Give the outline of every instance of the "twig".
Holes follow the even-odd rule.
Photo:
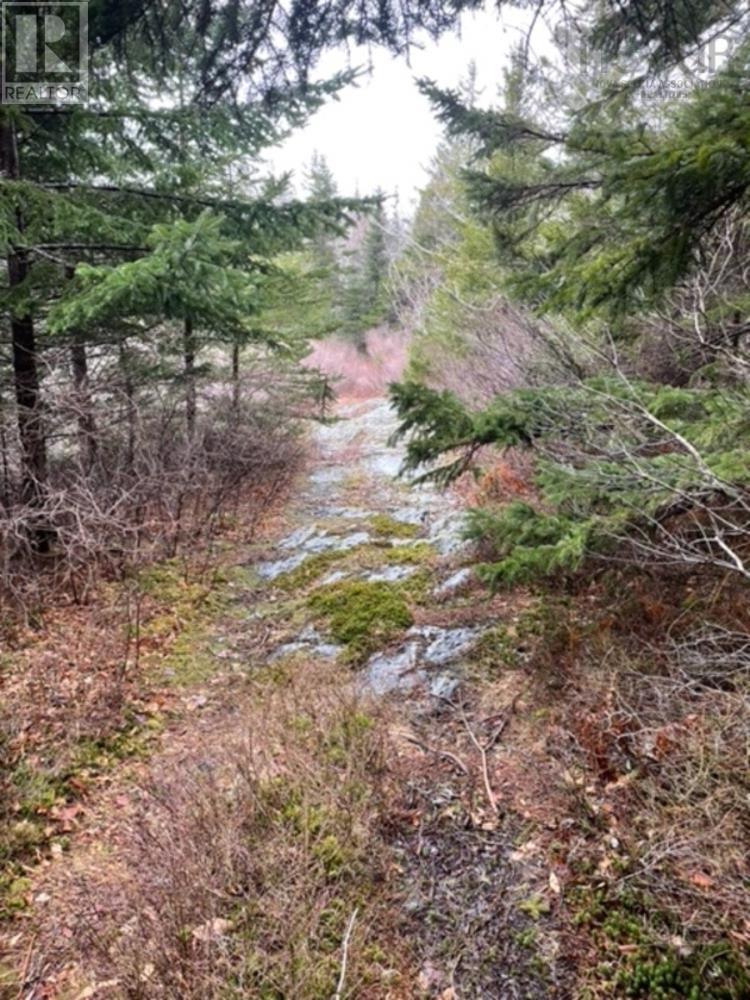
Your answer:
[[[17,995],[18,1000],[23,997],[25,989],[27,985],[28,976],[31,959],[36,938],[32,937],[27,950],[25,954],[19,978],[20,987],[19,992]]]
[[[433,753],[448,760],[461,772],[468,776],[469,770],[466,764],[458,757],[449,751],[433,747],[420,741],[416,738],[405,733],[403,738],[425,752]]]
[[[336,991],[333,1000],[341,1000],[343,993],[345,983],[349,946],[356,918],[359,910],[356,907],[350,916],[342,944],[342,956],[340,972]]]
[[[479,753],[480,757],[482,771],[483,781],[487,798],[493,813],[497,813],[497,801],[491,786],[489,775],[487,752],[485,747],[480,744],[468,723],[463,712],[464,717],[464,721],[469,737]]]

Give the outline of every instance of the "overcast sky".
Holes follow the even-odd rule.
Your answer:
[[[292,170],[299,186],[303,183],[305,169],[315,149],[325,155],[338,180],[341,195],[368,194],[380,185],[389,194],[398,190],[403,211],[410,211],[417,189],[425,182],[426,168],[442,133],[425,98],[420,95],[414,83],[415,77],[427,76],[446,86],[456,86],[465,75],[470,61],[476,61],[479,85],[483,90],[482,104],[491,102],[496,95],[510,46],[519,39],[519,18],[506,13],[501,20],[493,5],[482,12],[463,16],[461,35],[445,35],[437,42],[427,42],[421,50],[413,49],[410,63],[378,50],[372,53],[373,73],[342,93],[340,99],[323,107],[305,129],[296,133],[268,159],[277,170]],[[346,57],[330,53],[321,65],[321,76],[342,67]],[[352,65],[367,65],[371,57],[366,50],[352,52]]]

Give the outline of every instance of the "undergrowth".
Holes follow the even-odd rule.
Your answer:
[[[336,993],[347,926],[352,926],[347,957],[346,996],[380,996],[397,987],[403,945],[395,940],[385,916],[388,904],[384,891],[387,857],[377,828],[389,782],[386,720],[350,695],[338,667],[318,668],[314,671],[266,672],[252,683],[242,707],[243,725],[206,750],[201,766],[163,769],[141,788],[142,805],[131,818],[131,848],[118,859],[130,874],[114,886],[97,877],[69,876],[77,884],[81,913],[60,915],[40,944],[45,961],[58,965],[82,961],[82,989],[95,979],[113,982],[112,998],[183,997],[190,1000],[229,1000],[249,996],[328,1000]],[[77,930],[72,939],[64,931],[74,920]]]
[[[98,779],[125,761],[149,757],[166,722],[165,712],[145,699],[154,683],[182,687],[202,682],[215,673],[217,663],[209,647],[210,624],[231,605],[231,587],[238,582],[238,570],[215,567],[209,576],[192,577],[184,561],[170,560],[143,569],[127,583],[129,616],[120,623],[121,641],[101,650],[102,661],[88,651],[61,674],[58,658],[28,650],[30,658],[26,674],[8,672],[5,704],[0,726],[0,762],[2,769],[0,816],[0,920],[22,913],[28,902],[26,867],[48,856],[51,850],[66,849],[87,795]],[[19,728],[21,716],[27,717],[27,727]]]

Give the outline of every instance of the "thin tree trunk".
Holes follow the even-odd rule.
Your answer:
[[[196,343],[192,319],[187,317],[184,322],[183,341],[184,375],[185,381],[186,426],[189,439],[193,439],[195,432],[197,405],[195,375],[195,361]]]
[[[98,450],[98,440],[90,390],[86,344],[77,333],[71,346],[71,365],[75,392],[79,442],[79,454],[82,467],[88,472],[92,469],[96,461]]]
[[[21,453],[21,500],[27,506],[39,508],[43,505],[47,476],[47,456],[45,431],[43,422],[37,354],[33,318],[27,310],[19,314],[11,312],[10,321],[13,375]],[[3,175],[7,180],[18,181],[21,175],[14,124],[6,119],[0,125],[0,153]],[[29,272],[28,257],[24,251],[16,249],[9,252],[7,258],[8,279],[10,290],[24,284]],[[49,550],[50,532],[39,524],[33,531],[33,542],[38,551]],[[19,234],[24,232],[24,221],[21,211],[16,211],[16,223]]]
[[[133,476],[135,468],[135,455],[137,432],[136,420],[137,416],[135,401],[135,387],[126,347],[124,341],[119,346],[119,365],[123,380],[123,386],[126,402],[127,443],[126,454],[126,467],[129,474]]]
[[[74,335],[70,350],[71,367],[75,394],[76,417],[78,426],[79,452],[79,463],[86,472],[90,471],[95,463],[98,451],[98,439],[89,382],[88,363],[85,339],[78,331]],[[66,278],[70,281],[75,277],[75,268],[69,265],[66,269]]]
[[[235,413],[239,413],[240,397],[240,347],[239,342],[235,340],[232,347],[232,406]]]
[[[2,493],[2,503],[6,510],[10,509],[12,502],[12,497],[10,469],[6,428],[5,399],[0,396],[0,452],[2,459],[2,474],[3,478]]]

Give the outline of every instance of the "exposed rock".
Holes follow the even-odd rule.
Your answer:
[[[445,580],[434,589],[433,594],[436,598],[444,598],[452,596],[471,582],[474,576],[473,570],[468,566],[457,571]]]
[[[394,511],[390,516],[396,521],[409,524],[420,525],[425,521],[429,515],[429,511],[427,507],[419,506],[407,506]]]
[[[395,565],[368,572],[364,574],[363,579],[369,582],[396,582],[400,580],[405,579],[413,575],[417,572],[418,568],[412,565]]]
[[[364,531],[357,531],[342,535],[338,535],[316,525],[299,529],[280,542],[278,547],[288,550],[299,550],[300,564],[308,554],[316,554],[327,551],[346,551],[370,541],[370,534]]]
[[[417,668],[420,647],[418,642],[410,642],[393,654],[383,653],[374,655],[367,664],[365,685],[376,695],[384,695],[399,690],[403,691],[412,689],[425,677]]]
[[[328,486],[339,482],[347,476],[349,470],[344,466],[325,466],[310,475],[310,483],[314,486]]]
[[[360,545],[370,542],[370,536],[365,530],[342,536],[332,535],[323,532],[308,540],[304,546],[306,552],[314,554],[327,551],[347,551]]]
[[[313,537],[317,534],[318,530],[317,525],[313,524],[308,526],[304,526],[298,529],[279,543],[279,547],[285,549],[298,549],[302,547]]]
[[[402,455],[397,451],[390,451],[386,452],[379,452],[369,455],[366,460],[367,469],[377,476],[392,479],[397,477],[401,469],[402,461]]]
[[[464,627],[452,629],[446,629],[435,626],[415,626],[408,631],[407,635],[421,638],[426,645],[423,655],[424,662],[433,666],[442,665],[456,660],[469,651],[475,643],[481,633],[481,629]]]
[[[312,658],[331,660],[336,658],[342,650],[341,645],[326,641],[313,626],[307,626],[296,639],[280,646],[268,657],[271,662],[300,653],[304,653]]]
[[[441,630],[441,634],[432,641],[424,653],[424,661],[432,665],[442,665],[454,661],[466,653],[472,648],[480,634],[480,629],[464,628],[448,630]]]
[[[285,573],[293,571],[303,563],[308,556],[303,552],[290,556],[285,559],[259,563],[255,567],[257,573],[263,579],[272,580],[280,576]]]
[[[468,543],[462,536],[464,524],[463,516],[457,512],[452,512],[431,523],[429,534],[429,539],[442,555],[449,555],[465,547]]]
[[[430,680],[429,693],[434,697],[447,699],[451,698],[460,684],[460,679],[452,675],[440,673]]]

